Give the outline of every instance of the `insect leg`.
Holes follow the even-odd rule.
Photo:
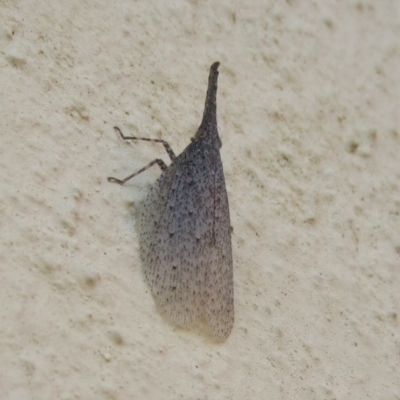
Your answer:
[[[162,171],[165,171],[167,168],[167,166],[162,159],[155,159],[147,165],[134,173],[125,178],[121,180],[118,179],[113,177],[109,177],[106,179],[110,182],[117,183],[121,185],[125,184],[129,180],[143,172],[155,164],[158,164]]]
[[[155,142],[163,144],[163,145],[171,160],[171,161],[175,161],[176,156],[173,151],[169,144],[165,141],[160,139],[152,139],[136,137],[133,136],[129,137],[124,136],[122,132],[119,127],[114,127],[114,130],[118,133],[119,133],[123,140],[141,140],[146,141]]]

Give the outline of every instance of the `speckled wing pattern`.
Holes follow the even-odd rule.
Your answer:
[[[216,112],[216,99],[219,62],[214,62],[210,68],[207,93],[202,121],[190,145],[176,158],[168,143],[160,139],[139,138],[134,136],[125,137],[118,127],[113,128],[125,140],[141,140],[162,143],[172,161],[169,167],[160,159],[155,159],[144,167],[122,180],[108,176],[109,181],[122,185],[155,164],[159,165],[163,172],[149,192],[143,204],[140,219],[140,246],[145,278],[160,309],[174,322],[185,327],[191,326],[201,318],[205,319],[213,335],[220,340],[226,339],[232,330],[234,322],[234,300],[231,234],[229,207],[220,152],[222,144],[218,134]]]
[[[230,222],[228,201],[219,149],[214,146],[193,141],[159,178],[150,191],[143,205],[140,226],[140,243],[145,276],[157,304],[170,319],[181,326],[191,326],[201,318],[205,317],[214,336],[223,341],[231,332],[234,320],[233,277]]]

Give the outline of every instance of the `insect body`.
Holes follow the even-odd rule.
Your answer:
[[[228,200],[220,155],[221,141],[218,135],[216,113],[216,96],[219,62],[211,65],[204,112],[202,122],[192,141],[177,158],[167,143],[159,139],[153,140],[163,144],[173,162],[167,167],[163,161],[158,159],[123,180],[108,177],[109,181],[122,184],[156,163],[160,166],[163,172],[149,192],[144,202],[140,220],[140,245],[145,277],[158,306],[171,320],[181,326],[187,327],[196,323],[199,319],[204,318],[208,324],[213,335],[220,340],[226,339],[232,330],[234,319],[233,275],[230,218]],[[115,128],[124,140],[152,140],[133,137],[125,137],[119,129]]]

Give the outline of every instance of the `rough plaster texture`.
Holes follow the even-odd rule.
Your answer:
[[[400,119],[400,1],[120,1],[20,1],[3,1],[0,5],[0,199],[0,399],[33,399],[400,399]],[[157,311],[141,273],[135,211],[160,172],[155,168],[123,188],[105,182],[108,175],[123,177],[157,157],[168,159],[161,146],[146,143],[126,144],[116,137],[112,127],[117,123],[125,132],[166,139],[178,154],[188,143],[201,120],[209,65],[221,61],[218,100],[218,119],[233,228],[236,322],[228,341],[217,345],[198,330],[182,331],[168,324]]]

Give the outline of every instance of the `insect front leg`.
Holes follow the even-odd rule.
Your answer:
[[[114,130],[121,136],[123,140],[140,140],[154,142],[163,144],[163,145],[171,160],[171,161],[175,161],[176,156],[173,151],[169,144],[165,141],[160,139],[154,139],[135,137],[134,136],[128,137],[124,136],[122,132],[119,127],[114,127]]]

